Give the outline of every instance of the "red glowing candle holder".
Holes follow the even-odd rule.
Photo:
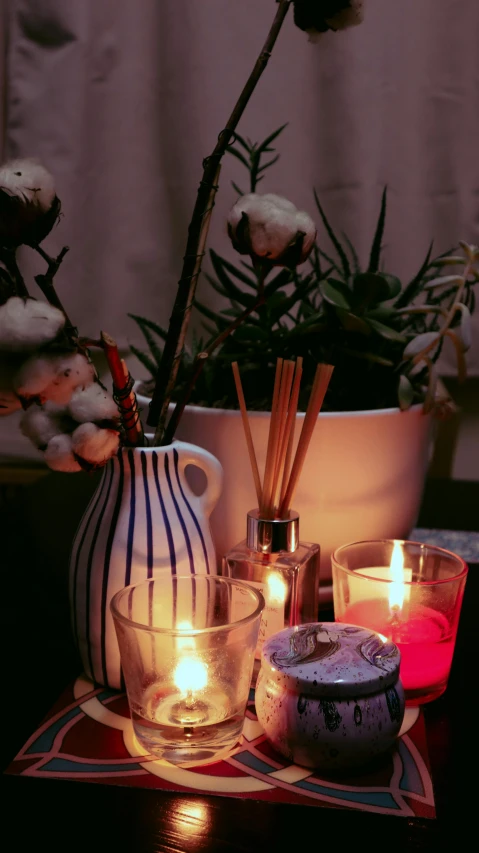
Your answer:
[[[401,652],[400,677],[404,687],[407,706],[420,705],[438,698],[446,689],[454,653],[455,644],[468,568],[467,564],[457,555],[442,548],[404,540],[376,540],[346,544],[337,549],[332,556],[332,567],[334,614],[336,621],[359,625],[379,633],[396,644]]]

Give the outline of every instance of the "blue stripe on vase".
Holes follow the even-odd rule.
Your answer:
[[[72,603],[73,625],[73,634],[78,645],[78,624],[77,601],[77,583],[80,555],[91,523],[102,496],[105,483],[107,479],[107,469],[105,468],[103,472],[101,483],[96,494],[92,499],[85,513],[85,517],[88,516],[78,547],[76,555],[72,581]]]
[[[86,588],[86,635],[89,665],[92,680],[96,682],[93,660],[93,653],[92,644],[90,640],[90,602],[91,582],[92,566],[94,553],[98,536],[102,525],[103,517],[106,508],[108,504],[114,473],[113,463],[110,463],[110,468],[111,474],[105,499],[100,511],[90,546],[87,565]]]
[[[173,453],[176,477],[180,492],[198,532],[201,542],[205,561],[206,573],[210,575],[209,561],[205,542],[201,527],[195,514],[194,513],[190,504],[186,497],[180,481],[178,466],[179,456],[177,450],[174,448]]]
[[[125,586],[129,585],[131,581],[131,575],[132,559],[134,535],[135,518],[136,512],[136,488],[135,467],[133,451],[128,449],[127,457],[129,463],[131,480],[130,493],[130,508],[128,530],[126,559]]]
[[[100,619],[101,621],[100,638],[101,644],[101,664],[103,676],[103,683],[107,685],[108,681],[106,654],[106,626],[107,608],[109,604],[107,600],[108,584],[109,579],[112,548],[123,497],[124,464],[121,452],[118,454],[119,472],[119,477],[115,502],[107,540],[103,569],[101,601]],[[113,466],[113,461],[109,463]]]
[[[191,544],[186,525],[176,498],[172,484],[169,469],[169,461],[168,454],[165,454],[164,461],[164,469],[172,501],[174,505],[179,522],[184,535],[190,566],[190,573],[195,574],[195,569]]]
[[[160,504],[169,551],[171,574],[176,575],[176,556],[172,534],[170,525],[166,511],[164,501],[162,496],[158,473],[158,454],[153,450],[152,455],[153,468],[155,483]]]
[[[151,508],[149,492],[146,455],[144,451],[140,451],[141,466],[142,470],[145,496],[146,520],[147,530],[147,579],[151,579],[153,572],[153,543],[152,520]]]
[[[196,583],[194,579],[195,572],[195,568],[192,549],[188,531],[176,498],[172,484],[169,469],[169,461],[168,454],[165,454],[164,465],[165,473],[171,496],[184,537],[190,564],[190,572],[193,577],[192,584],[192,624],[195,625],[196,607]],[[176,600],[175,602],[175,621],[176,619]]]

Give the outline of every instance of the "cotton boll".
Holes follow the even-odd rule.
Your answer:
[[[15,389],[20,397],[26,399],[36,398],[42,403],[48,400],[60,405],[68,405],[73,392],[77,387],[89,384],[93,381],[95,373],[93,365],[89,363],[85,356],[79,353],[70,354],[56,355],[33,356],[25,362],[15,379]]]
[[[13,296],[0,309],[0,350],[17,351],[24,351],[38,348],[54,340],[65,323],[65,317],[61,311],[45,302]]]
[[[58,407],[51,408],[47,406],[43,407],[34,404],[25,411],[20,422],[20,428],[22,433],[28,438],[40,449],[44,449],[52,438],[62,432],[70,432],[74,422],[64,415],[64,411]]]
[[[41,396],[45,399],[61,405],[66,405],[70,402],[72,394],[78,387],[85,386],[93,382],[95,375],[94,366],[88,362],[85,356],[78,353],[61,358],[57,363],[55,377],[43,390]]]
[[[52,438],[48,443],[44,456],[46,463],[52,470],[64,472],[77,472],[82,470],[80,465],[73,454],[72,445],[72,436],[65,434],[59,434]]]
[[[328,30],[338,31],[361,24],[364,19],[364,0],[293,0],[294,12],[294,22],[299,28],[308,33],[310,41],[319,41],[319,36]]]
[[[46,237],[59,217],[61,204],[57,196],[53,177],[40,162],[34,159],[11,160],[0,167],[0,243],[5,246],[36,245]]]
[[[0,188],[13,196],[21,198],[25,201],[37,205],[41,212],[49,210],[55,198],[56,193],[54,179],[52,175],[44,168],[40,162],[31,158],[26,159],[17,159],[6,162],[0,169]]]
[[[110,458],[116,454],[119,448],[120,441],[118,432],[107,429],[103,429],[97,426],[93,423],[84,423],[72,433],[72,442],[73,452],[79,457],[87,462],[96,466],[104,465]]]
[[[43,356],[33,356],[23,363],[14,380],[14,387],[20,397],[26,400],[37,397],[40,397],[44,389],[55,379],[58,360],[58,356],[45,355]]]
[[[79,423],[114,419],[119,417],[119,413],[118,408],[112,396],[106,392],[98,382],[94,382],[86,387],[78,388],[72,395],[68,408],[69,413],[73,419]]]
[[[228,217],[228,232],[234,247],[241,254],[250,254],[253,259],[260,262],[266,260],[272,264],[293,267],[307,259],[316,238],[316,227],[312,219],[306,212],[300,211],[288,200],[274,194],[261,194],[251,193],[243,196],[236,202]]]

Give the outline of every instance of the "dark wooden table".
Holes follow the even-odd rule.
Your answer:
[[[170,793],[77,782],[2,776],[2,802],[1,839],[5,853],[24,853],[42,848],[49,851],[115,851],[181,853],[195,851],[226,851],[232,853],[308,848],[346,850],[448,851],[453,843],[468,850],[465,833],[476,826],[473,797],[477,786],[477,668],[474,664],[479,602],[479,565],[471,562],[450,681],[444,696],[424,708],[437,812],[436,820],[409,819],[326,808],[275,804],[246,800]],[[14,512],[7,520],[14,547],[4,549],[2,584],[2,769],[6,768],[64,688],[82,670],[71,640],[65,596],[42,582],[44,567],[36,564],[34,543],[22,540],[22,515]],[[418,526],[479,531],[479,483],[433,480],[427,484]],[[326,611],[320,618],[333,618]]]

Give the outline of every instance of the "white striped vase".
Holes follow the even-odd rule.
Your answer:
[[[221,493],[223,470],[217,459],[202,448],[175,440],[171,445],[164,447],[124,448],[105,467],[100,483],[87,508],[74,539],[70,562],[70,601],[72,625],[85,673],[95,682],[116,689],[123,689],[119,651],[110,606],[111,597],[121,588],[152,577],[165,569],[174,574],[217,574],[217,560],[210,529],[209,517]],[[203,470],[207,478],[206,488],[201,496],[195,495],[186,481],[185,467],[192,464]]]

